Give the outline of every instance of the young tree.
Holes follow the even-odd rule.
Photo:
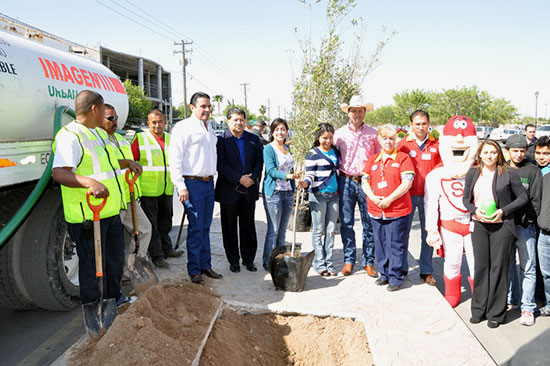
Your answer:
[[[356,0],[327,0],[326,15],[327,27],[321,38],[319,50],[312,49],[310,41],[301,41],[300,46],[302,54],[302,66],[300,75],[294,80],[293,103],[293,109],[290,126],[293,131],[292,145],[293,149],[293,155],[300,167],[303,163],[307,152],[311,147],[315,128],[322,122],[329,122],[338,127],[346,123],[346,115],[338,108],[341,104],[349,101],[352,95],[360,94],[361,85],[365,78],[375,67],[385,45],[394,33],[384,37],[379,43],[368,61],[364,60],[361,54],[361,45],[366,32],[364,27],[360,27],[361,21],[357,19],[349,19],[348,17],[356,5]],[[344,42],[339,32],[339,26],[348,19],[351,26],[357,29],[350,50],[344,50]],[[349,51],[349,57],[341,56]]]
[[[133,85],[129,79],[128,79],[123,82],[124,87],[125,87],[129,102],[129,111],[128,118],[144,118],[146,119],[149,112],[153,108],[153,104],[145,95],[143,88],[138,87],[140,86]]]

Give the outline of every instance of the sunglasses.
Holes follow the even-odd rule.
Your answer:
[[[107,117],[104,117],[108,120],[112,122],[115,121],[119,120],[118,119],[118,116],[111,116]]]

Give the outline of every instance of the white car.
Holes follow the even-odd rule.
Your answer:
[[[536,130],[535,136],[538,138],[544,136],[550,136],[550,125],[541,125],[543,126],[539,126]]]
[[[515,134],[521,134],[521,131],[517,129],[512,129],[496,128],[491,131],[489,138],[493,140],[505,142],[508,138],[509,137]]]

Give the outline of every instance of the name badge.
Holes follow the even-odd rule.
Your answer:
[[[388,186],[387,181],[383,181],[378,183],[378,188],[381,189],[386,188]]]
[[[431,154],[429,153],[423,153],[421,158],[423,159],[421,160],[431,160]]]
[[[430,152],[437,153],[437,149],[435,148],[430,148]]]
[[[397,168],[401,167],[400,166],[400,164],[398,163],[392,163],[392,167]]]

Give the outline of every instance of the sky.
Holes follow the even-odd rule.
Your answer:
[[[71,41],[88,46],[102,46],[121,52],[141,56],[158,62],[172,74],[173,104],[179,106],[183,101],[181,54],[173,54],[182,47],[173,45],[175,41],[191,41],[188,68],[187,96],[198,91],[224,96],[222,110],[229,99],[238,104],[245,104],[243,83],[247,83],[247,105],[250,111],[257,114],[260,105],[269,106],[271,119],[291,110],[292,83],[302,69],[299,39],[310,39],[315,48],[326,29],[325,9],[327,1],[301,0],[213,0],[209,1],[167,0],[148,1],[138,0],[57,0],[53,2],[28,0],[3,2],[0,8],[1,13]],[[353,43],[351,18],[361,18],[366,27],[365,39],[362,45],[362,54],[367,60],[383,35],[383,27],[396,33],[386,45],[378,65],[362,84],[363,98],[377,107],[392,104],[394,95],[405,90],[419,89],[439,91],[452,88],[475,85],[495,97],[509,100],[522,115],[535,116],[535,92],[538,91],[538,117],[548,117],[550,100],[550,21],[550,0],[513,1],[509,0],[464,0],[457,2],[434,0],[358,0],[356,7],[339,29],[345,41],[343,52],[345,56]]]

